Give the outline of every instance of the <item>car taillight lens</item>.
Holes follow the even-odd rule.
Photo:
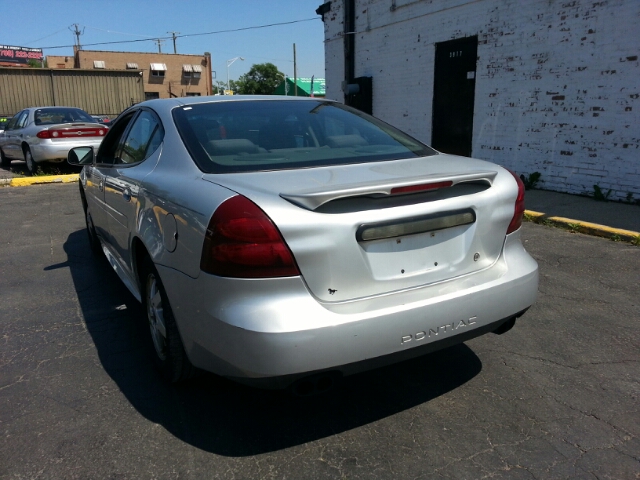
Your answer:
[[[514,214],[508,227],[506,234],[509,234],[517,230],[521,226],[525,209],[525,204],[524,200],[525,194],[525,189],[524,185],[522,181],[514,171],[508,170],[512,175],[516,181],[518,186],[518,192],[515,204]]]
[[[261,278],[295,276],[301,274],[291,253],[282,236],[271,220],[259,207],[244,196],[238,195],[223,202],[217,209],[209,222],[204,241],[200,267],[205,272],[224,277],[251,278]]]

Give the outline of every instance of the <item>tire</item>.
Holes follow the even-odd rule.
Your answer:
[[[88,208],[85,208],[85,218],[87,233],[91,250],[94,255],[99,256],[103,254],[102,247],[100,241],[98,237]]]
[[[0,166],[4,168],[9,168],[11,164],[11,160],[7,157],[6,157],[4,153],[0,148]]]
[[[79,191],[85,217],[85,221],[86,229],[90,246],[92,253],[98,256],[103,254],[102,247],[93,222],[88,206],[82,185],[81,181],[79,181]]]
[[[25,146],[24,153],[24,157],[27,167],[27,169],[31,175],[33,175],[37,172],[38,166],[36,162],[34,160],[29,148]]]
[[[197,369],[191,364],[186,355],[178,329],[162,283],[156,269],[151,260],[147,256],[142,263],[141,280],[143,306],[145,310],[149,329],[150,350],[154,363],[167,382],[175,383],[195,376]]]

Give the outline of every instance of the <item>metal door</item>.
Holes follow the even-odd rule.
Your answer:
[[[477,36],[438,43],[436,44],[432,132],[432,146],[442,152],[466,156],[471,156],[472,152],[473,117],[477,51]]]

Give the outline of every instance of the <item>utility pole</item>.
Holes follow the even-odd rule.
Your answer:
[[[298,94],[297,79],[297,72],[296,51],[296,46],[294,42],[293,47],[293,51],[294,71],[294,96],[298,97],[297,96]]]
[[[180,32],[169,31],[171,32],[166,32],[172,35],[173,44],[174,54],[177,54],[176,41],[177,35],[181,34],[180,33]]]
[[[82,32],[80,32],[78,24],[73,24],[72,26],[75,27],[75,30],[71,30],[71,25],[69,28],[75,35],[76,37],[76,44],[77,50],[81,50],[80,35],[84,34],[84,29],[83,27]]]
[[[162,39],[155,39],[154,41],[157,43],[158,47],[158,53],[162,53],[161,48],[162,43],[164,43],[164,40]]]

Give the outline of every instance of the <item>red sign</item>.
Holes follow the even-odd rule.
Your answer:
[[[0,45],[0,62],[8,62],[24,64],[28,63],[29,60],[33,60],[42,61],[43,57],[42,49],[23,47]]]

